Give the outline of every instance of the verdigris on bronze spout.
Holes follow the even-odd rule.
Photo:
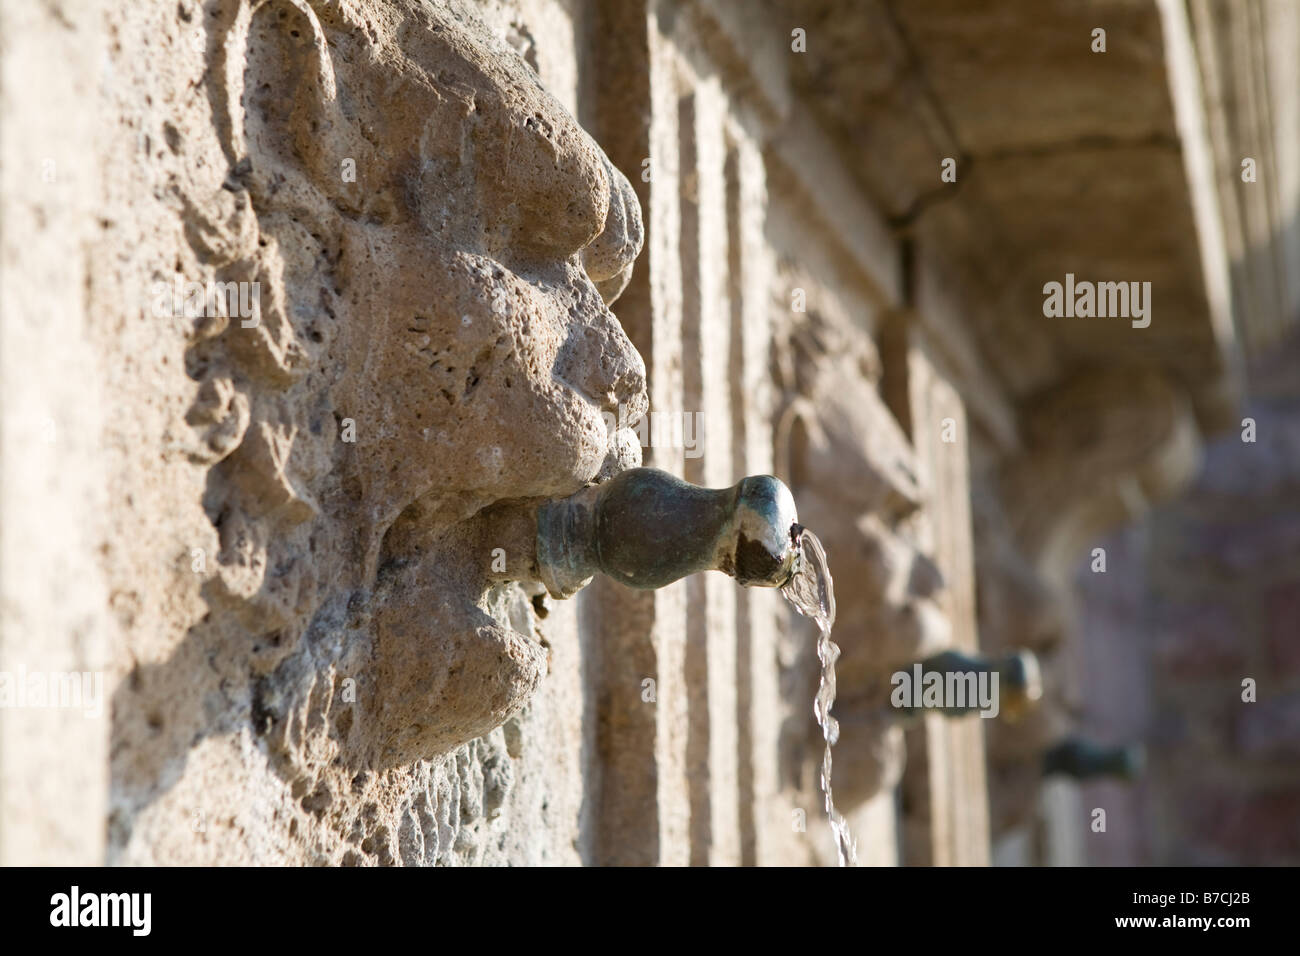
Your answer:
[[[698,487],[658,469],[633,468],[604,483],[586,488],[567,499],[547,501],[538,509],[536,551],[541,578],[553,598],[568,598],[600,572],[632,588],[657,589],[695,572],[712,569],[723,571],[745,586],[780,587],[790,580],[801,555],[795,502],[788,488],[773,476],[749,476],[730,488],[717,490]]]

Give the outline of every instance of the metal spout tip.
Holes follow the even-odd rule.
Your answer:
[[[1005,708],[1010,718],[1017,718],[1037,704],[1043,698],[1043,683],[1040,665],[1036,654],[1028,650],[1020,650],[1003,659],[999,668],[1002,672],[1006,690]]]
[[[794,500],[788,488],[776,477],[765,475],[749,477],[740,482],[736,508],[736,534],[734,556],[734,576],[743,586],[782,587],[793,577],[802,553],[800,537],[804,528],[798,524]]]

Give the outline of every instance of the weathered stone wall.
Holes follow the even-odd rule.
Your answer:
[[[6,205],[34,236],[5,235],[6,307],[24,318],[6,329],[6,489],[29,488],[39,471],[87,490],[50,486],[32,515],[72,497],[61,526],[5,524],[6,567],[30,566],[31,581],[7,572],[6,668],[103,672],[101,718],[5,717],[3,757],[19,773],[37,760],[29,748],[87,754],[78,770],[47,768],[52,797],[42,803],[6,785],[4,826],[42,839],[5,838],[8,860],[204,863],[808,862],[830,849],[806,747],[816,750],[809,685],[781,662],[808,661],[803,630],[777,646],[788,616],[771,593],[743,592],[717,574],[648,594],[601,581],[572,602],[551,602],[532,586],[525,514],[531,503],[640,460],[631,432],[607,434],[604,416],[628,426],[650,408],[700,431],[644,449],[646,461],[712,487],[773,469],[779,399],[771,383],[771,306],[774,248],[783,248],[822,311],[875,350],[853,313],[888,306],[897,287],[853,276],[865,248],[873,276],[896,269],[896,249],[861,242],[788,202],[769,230],[766,175],[786,93],[734,50],[753,31],[726,6],[400,3],[212,2],[115,10],[70,2],[7,23],[46,38],[44,61],[5,60],[43,77],[56,59],[100,65],[51,82],[85,124],[75,149],[47,128],[30,97],[7,100],[6,137]],[[866,859],[897,858],[887,778],[862,787]],[[833,276],[797,247],[800,233],[841,258],[845,271]],[[58,557],[81,582],[73,602],[48,591]],[[59,373],[26,360],[49,335],[64,345]],[[38,320],[54,287],[69,291],[57,335]],[[850,388],[878,389],[879,362],[845,368]],[[581,116],[637,186],[635,191],[571,118]],[[194,284],[231,283],[225,315],[211,289],[192,299]],[[609,87],[591,78],[613,61],[629,82]],[[810,154],[851,194],[831,155]],[[779,78],[785,51],[758,44]],[[618,323],[605,308],[626,287]],[[907,511],[919,494],[903,477]]]
[[[534,552],[536,506],[643,462],[712,488],[775,472],[793,486],[803,522],[824,539],[840,591],[837,789],[867,863],[984,864],[993,839],[1020,839],[1045,816],[1070,830],[1075,809],[1041,810],[1041,752],[1078,724],[1087,675],[1070,571],[1098,537],[1177,489],[1193,470],[1202,433],[1231,418],[1236,322],[1295,299],[1267,265],[1295,244],[1273,205],[1206,178],[1235,166],[1236,139],[1268,146],[1215,99],[1237,90],[1205,5],[1160,4],[1021,4],[1011,19],[956,0],[738,4],[722,0],[145,0],[125,7],[96,0],[3,5],[0,89],[3,329],[0,333],[0,674],[87,672],[85,707],[0,710],[0,862],[342,864],[829,864],[835,857],[819,794],[813,634],[776,595],[709,571],[649,592],[600,578],[570,601],[547,596]],[[1025,651],[1042,660],[1044,704],[1017,721],[899,713],[887,702],[891,673],[940,651]],[[1070,270],[1135,263],[1155,277],[1163,314],[1149,330],[1041,321],[1041,284]],[[1250,653],[1224,649],[1222,666],[1289,666],[1270,622],[1289,613],[1287,584],[1271,578],[1248,600],[1207,616],[1258,635]],[[1261,695],[1261,717],[1233,725],[1260,785],[1293,786],[1280,769],[1290,703]],[[1149,585],[1175,610],[1192,598],[1154,568],[1091,610],[1139,607]],[[1287,800],[1223,786],[1218,804],[1265,818]],[[1084,41],[1098,11],[1115,14],[1113,55],[1098,61]],[[1294,149],[1281,145],[1275,198],[1295,195]],[[1205,757],[1202,738],[1160,726],[1176,753]],[[1202,102],[1197,69],[1217,83]]]
[[[12,781],[39,763],[56,798],[41,803],[7,784],[6,859],[134,862],[579,862],[583,857],[583,699],[576,604],[556,609],[544,624],[518,584],[529,551],[506,518],[476,519],[486,504],[568,492],[626,459],[601,413],[644,411],[644,366],[600,298],[615,296],[642,241],[639,211],[624,181],[517,52],[461,5],[225,3],[107,7],[65,3],[6,25],[49,42],[25,89],[62,61],[96,64],[93,74],[51,77],[53,95],[79,96],[85,134],[74,143],[37,115],[59,104],[14,99],[6,109],[6,209],[29,210],[6,222],[6,360],[26,373],[6,377],[5,487],[14,494],[5,507],[6,588],[17,588],[4,648],[6,670],[86,669],[104,674],[104,715],[76,724],[38,712],[4,721]],[[185,285],[236,282],[247,309],[230,318]],[[88,482],[86,493],[48,484],[37,500],[27,447],[34,440],[51,482]],[[67,527],[10,523],[22,512],[59,515]],[[51,307],[71,326],[42,350]],[[16,90],[23,60],[6,55],[7,90]],[[78,577],[75,603],[46,590]],[[93,563],[93,572],[52,564],[59,554]],[[42,840],[74,820],[90,832]],[[74,769],[49,765],[64,753],[82,754]],[[59,311],[51,290],[77,295]]]

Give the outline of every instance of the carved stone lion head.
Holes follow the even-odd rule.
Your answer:
[[[231,169],[221,196],[186,199],[191,243],[218,279],[258,283],[260,306],[252,322],[211,322],[197,329],[188,364],[201,389],[190,418],[211,466],[207,506],[223,540],[220,567],[207,592],[223,618],[260,647],[257,714],[304,761],[327,736],[348,759],[388,767],[447,752],[497,727],[522,706],[546,670],[546,651],[532,636],[531,605],[517,586],[490,583],[489,564],[521,560],[515,540],[497,539],[480,518],[487,507],[564,494],[638,461],[639,443],[607,433],[607,420],[633,425],[647,407],[644,364],[606,304],[623,289],[642,242],[640,209],[629,184],[520,58],[460,5],[400,0],[381,5],[299,0],[232,3],[209,93]],[[339,703],[344,680],[354,682],[355,707]]]

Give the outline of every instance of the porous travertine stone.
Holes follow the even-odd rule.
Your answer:
[[[607,418],[632,426],[646,409],[644,363],[607,307],[626,283],[644,235],[632,187],[540,81],[531,64],[460,1],[184,0],[111,11],[58,2],[63,19],[112,34],[97,87],[85,166],[104,176],[81,183],[89,225],[86,334],[97,360],[84,376],[106,388],[103,465],[114,506],[81,535],[108,579],[98,615],[112,628],[108,855],[110,862],[207,863],[578,862],[579,773],[546,781],[546,762],[577,763],[582,742],[576,615],[570,604],[539,620],[531,579],[531,513],[537,502],[639,463],[639,443],[608,431]],[[217,307],[210,287],[191,300],[192,284],[234,283],[238,315]],[[565,821],[551,833],[535,824],[551,813]],[[22,265],[6,245],[6,268]]]
[[[645,406],[643,365],[592,282],[612,297],[641,245],[639,209],[628,185],[511,49],[502,46],[457,6],[381,5],[372,10],[280,4],[234,14],[225,51],[242,50],[243,73],[222,93],[229,112],[232,213],[210,212],[201,224],[222,236],[253,236],[221,265],[263,278],[272,295],[257,337],[234,328],[196,337],[208,381],[247,376],[251,404],[267,403],[218,475],[236,479],[210,489],[208,509],[220,517],[224,547],[210,592],[253,631],[288,632],[252,692],[254,721],[287,775],[321,798],[356,787],[354,774],[409,773],[413,762],[442,757],[517,715],[546,672],[547,652],[535,638],[527,596],[511,585],[487,587],[496,548],[507,566],[527,560],[528,525],[512,538],[474,518],[493,502],[572,493],[604,470],[611,443],[602,411],[636,419]],[[355,708],[339,706],[340,683],[355,675]],[[337,175],[343,158],[356,159],[356,182]],[[356,443],[339,441],[344,418],[356,422]]]

